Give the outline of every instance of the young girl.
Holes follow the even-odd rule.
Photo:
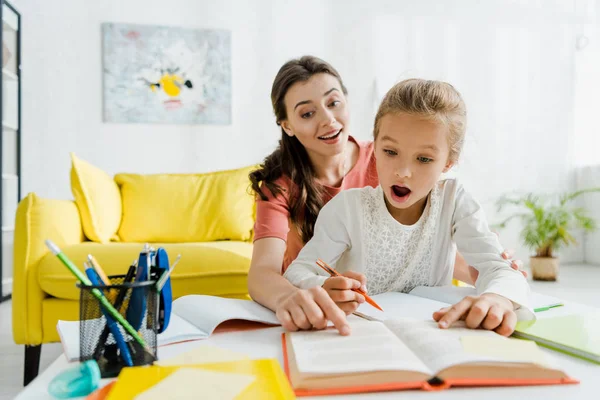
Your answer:
[[[522,274],[512,269],[509,262],[501,257],[502,248],[495,234],[490,231],[480,206],[455,179],[439,180],[441,174],[448,171],[458,160],[465,135],[466,109],[460,94],[448,83],[411,79],[395,85],[384,98],[375,119],[374,130],[376,166],[380,186],[342,191],[321,209],[315,225],[314,235],[283,275],[295,286],[305,289],[324,285],[330,277],[314,263],[319,257],[342,273],[351,270],[366,275],[368,292],[372,295],[389,291],[408,292],[419,285],[434,286],[451,284],[457,247],[468,263],[479,271],[476,287],[480,295],[466,298],[452,307],[435,313],[434,318],[443,329],[464,317],[468,327],[492,330],[504,335],[512,334],[516,321],[515,308],[528,304],[529,287]]]

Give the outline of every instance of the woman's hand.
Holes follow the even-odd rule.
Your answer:
[[[491,293],[486,293],[479,296],[468,296],[459,302],[450,307],[443,308],[433,314],[434,320],[437,321],[440,328],[448,328],[454,323],[459,320],[465,320],[466,326],[473,329],[480,328],[493,331],[504,336],[508,336],[513,333],[517,321],[517,317],[514,311],[513,303],[505,297]]]
[[[348,315],[353,313],[357,309],[359,305],[365,302],[364,296],[351,290],[361,288],[366,294],[366,277],[362,274],[353,271],[349,271],[342,274],[342,276],[328,278],[322,286],[337,305],[341,309]]]
[[[279,301],[275,311],[277,317],[285,329],[291,331],[315,329],[326,329],[328,321],[332,321],[336,329],[343,335],[349,335],[351,331],[346,319],[346,315],[332,299],[324,288],[320,287],[315,287],[308,289],[296,289],[288,295]]]
[[[513,250],[506,250],[500,255],[506,260],[511,261],[511,267],[515,270],[520,272],[526,279],[528,275],[527,271],[523,270],[523,264],[521,260],[513,260],[514,252]],[[475,283],[478,277],[479,273],[474,267],[468,265],[468,272],[471,279],[471,284]]]

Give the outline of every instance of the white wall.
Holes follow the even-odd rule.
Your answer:
[[[68,152],[74,152],[112,174],[118,172],[198,172],[237,167],[259,161],[275,147],[279,134],[272,114],[269,95],[271,83],[279,67],[290,58],[312,53],[329,61],[340,71],[350,92],[353,134],[362,140],[371,138],[372,121],[378,99],[395,80],[411,76],[451,80],[464,95],[470,112],[468,143],[456,172],[483,204],[492,221],[498,221],[492,204],[499,195],[512,191],[555,192],[574,188],[572,170],[572,116],[574,40],[582,17],[572,2],[441,0],[412,1],[314,0],[299,2],[271,0],[238,1],[184,0],[161,1],[147,0],[60,1],[12,0],[23,16],[23,193],[34,191],[44,197],[70,198]],[[232,30],[233,94],[233,122],[231,126],[110,124],[102,122],[101,22],[121,22]],[[519,249],[518,255],[525,260],[529,253],[519,245],[517,225],[501,233],[504,245]],[[582,261],[582,249],[563,253],[563,261]]]
[[[458,177],[483,205],[491,222],[499,222],[501,216],[496,213],[495,202],[500,195],[511,192],[522,193],[529,191],[555,193],[574,189],[572,116],[574,81],[575,37],[584,18],[573,2],[491,1],[380,1],[379,7],[367,6],[362,1],[333,0],[339,10],[346,8],[337,23],[343,42],[335,60],[348,84],[354,111],[353,117],[354,133],[361,137],[370,138],[376,105],[389,87],[399,80],[413,77],[447,80],[457,87],[465,99],[469,114],[466,145],[459,166],[450,174]],[[503,245],[514,248],[521,259],[527,260],[530,253],[520,243],[519,234],[520,226],[516,223],[500,232]],[[560,253],[563,262],[583,262],[582,247],[564,250]]]
[[[58,2],[35,0],[16,0],[13,5],[22,13],[23,29],[22,37],[23,95],[22,190],[24,194],[33,191],[42,196],[57,198],[72,198],[69,181],[69,152],[73,152],[111,174],[124,171],[145,173],[168,172],[200,172],[238,167],[258,162],[275,147],[279,132],[274,122],[270,101],[270,86],[279,66],[289,58],[306,52],[325,56],[325,11],[317,0],[305,2],[302,8],[297,10],[276,0],[247,1],[175,0],[110,0],[96,1],[62,0]],[[102,73],[101,26],[102,22],[122,22],[196,28],[230,29],[232,33],[232,121],[231,126],[102,123]],[[307,31],[303,23],[309,17],[316,21],[316,26]]]

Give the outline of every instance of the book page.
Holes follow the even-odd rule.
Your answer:
[[[367,317],[381,321],[395,317],[410,318],[423,318],[423,316],[431,316],[435,311],[448,306],[448,304],[426,298],[398,292],[388,292],[372,296],[372,299],[385,311],[381,311],[366,303],[361,304],[357,310],[357,315],[363,315]]]
[[[494,332],[481,329],[468,329],[461,320],[448,329],[440,329],[435,321],[430,321],[410,319],[385,320],[385,325],[405,343],[423,362],[429,368],[436,374],[449,367],[460,364],[478,362],[508,363],[515,362],[525,362],[524,358],[513,359],[502,356],[496,356],[492,353],[466,351],[463,345],[464,337],[471,336],[489,338],[506,341],[511,340]]]
[[[80,360],[80,337],[79,339],[80,332],[79,321],[67,321],[59,320],[57,323],[57,329],[66,359],[70,362]],[[102,324],[99,320],[97,324]]]
[[[293,332],[288,335],[295,355],[297,368],[301,373],[330,374],[381,371],[415,371],[430,374],[431,372],[402,341],[380,322],[358,320],[350,323],[352,333],[348,336],[342,336],[333,328],[320,331],[303,331]]]
[[[183,341],[192,340],[204,339],[208,337],[208,335],[191,324],[184,319],[175,314],[172,314],[168,325],[165,331],[157,335],[157,345],[160,346]]]
[[[173,302],[173,312],[196,327],[208,337],[221,322],[238,319],[258,322],[275,325],[280,325],[275,313],[259,304],[251,300],[232,299],[213,296],[199,295],[190,295],[179,298]]]
[[[531,362],[544,367],[553,367],[546,356],[537,345],[535,342],[523,340],[499,337],[462,336],[461,341],[464,351],[475,354],[489,356],[510,361],[520,360],[527,363]]]

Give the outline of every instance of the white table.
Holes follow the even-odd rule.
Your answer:
[[[461,399],[491,400],[524,399],[530,400],[571,399],[579,400],[600,398],[597,385],[600,378],[600,365],[586,361],[547,349],[542,350],[549,353],[558,361],[559,366],[572,377],[581,381],[581,384],[542,386],[492,388],[454,388],[437,392],[429,392],[417,390],[365,394],[342,397],[345,399],[387,399],[420,398],[427,399],[442,398],[446,400]],[[281,339],[282,327],[274,327],[249,331],[221,333],[216,333],[206,340],[182,343],[159,348],[158,353],[159,358],[167,358],[192,349],[197,346],[208,344],[247,354],[251,358],[276,358],[282,363]],[[34,399],[39,400],[52,398],[47,391],[48,384],[60,372],[72,366],[67,362],[65,357],[61,355],[17,396],[18,400]],[[571,302],[562,307],[537,314],[539,318],[543,318],[571,313],[575,310],[582,311],[598,310]],[[339,396],[313,397],[313,399],[341,399],[340,395]],[[412,317],[416,313],[423,314],[422,310],[413,309],[408,312],[413,315],[402,315]],[[103,384],[107,384],[111,380],[102,380]]]

